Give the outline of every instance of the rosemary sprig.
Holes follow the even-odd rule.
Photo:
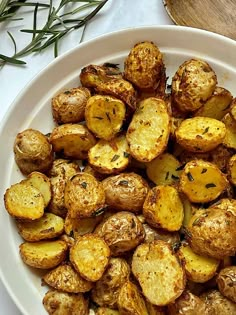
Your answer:
[[[33,25],[32,29],[22,29],[21,32],[32,34],[32,39],[24,48],[17,52],[16,49],[16,42],[12,34],[8,32],[14,46],[14,54],[11,56],[0,54],[0,67],[8,63],[21,65],[26,63],[24,61],[18,60],[31,53],[40,52],[49,46],[54,45],[54,56],[57,57],[58,53],[58,44],[59,40],[70,32],[84,26],[98,13],[108,0],[61,0],[59,5],[56,7],[53,6],[53,0],[50,0],[50,4],[46,8],[48,11],[48,17],[43,27],[37,29],[37,20],[38,10],[41,5],[38,3],[34,3],[33,21]],[[64,12],[68,3],[84,3],[76,8],[69,12]],[[67,18],[76,14],[95,6],[95,9],[81,17]],[[22,3],[21,6],[28,4],[28,5],[33,3]],[[3,12],[5,12],[6,8],[3,8]],[[8,0],[3,2],[9,2]],[[1,17],[1,10],[0,15]]]

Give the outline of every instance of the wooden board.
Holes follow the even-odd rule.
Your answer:
[[[170,17],[177,25],[181,25],[204,29],[210,31],[229,37],[236,40],[236,0],[163,0],[164,5]]]

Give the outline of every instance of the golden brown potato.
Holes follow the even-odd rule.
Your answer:
[[[217,83],[217,78],[215,73],[211,67],[208,63],[202,60],[198,59],[190,59],[181,64],[174,76],[172,80],[172,97],[174,101],[182,112],[192,112],[198,109],[210,98],[214,91]]]
[[[168,315],[195,315],[199,314],[203,315],[207,315],[206,310],[206,306],[203,300],[200,299],[200,298],[189,291],[185,290],[182,294],[175,302],[169,305],[168,306]]]
[[[89,312],[88,301],[81,293],[79,294],[72,294],[64,292],[62,292],[54,290],[49,290],[45,295],[43,299],[43,304],[45,308],[49,315],[89,315]]]
[[[83,168],[83,170],[82,171],[89,174],[94,176],[98,181],[101,181],[107,177],[106,174],[104,174],[100,173],[93,168],[88,164]]]
[[[71,247],[70,252],[70,260],[77,272],[79,272],[82,277],[87,280],[94,282],[99,280],[102,276],[108,265],[110,256],[110,250],[108,246],[103,239],[98,236],[94,234],[87,234],[82,236],[76,240],[75,244]]]
[[[210,98],[205,102],[203,106],[198,109],[195,113],[194,116],[198,116],[209,117],[216,119],[221,120],[227,112],[229,112],[232,99],[232,94],[226,89],[222,87],[217,86],[214,91]]]
[[[174,246],[180,242],[180,236],[178,232],[168,232],[167,230],[157,229],[152,227],[148,224],[147,223],[143,223],[143,227],[145,232],[145,237],[144,242],[145,242],[149,243],[154,241],[155,240],[162,240],[168,243],[172,246]]]
[[[183,227],[187,227],[191,218],[195,212],[198,208],[190,202],[186,195],[182,194],[180,194],[184,209],[184,217],[182,225]]]
[[[149,179],[153,181],[156,185],[170,185],[175,183],[179,178],[181,171],[181,167],[180,163],[172,154],[168,153],[163,153],[154,159],[150,162],[146,163],[146,172]]]
[[[187,230],[188,230],[187,235],[191,247],[194,252],[200,255],[212,257],[218,259],[222,259],[227,256],[231,256],[235,254],[236,250],[236,218],[235,213],[230,210],[228,211],[222,209],[216,205],[215,205],[207,209],[202,210],[198,210],[192,217],[189,223]]]
[[[124,134],[121,134],[112,139],[113,140],[108,141],[101,139],[89,150],[88,157],[89,164],[96,170],[101,173],[106,174],[116,174],[122,171],[127,168],[130,159],[129,148],[126,138]]]
[[[40,131],[32,129],[27,129],[17,134],[14,144],[14,154],[16,163],[20,170],[23,174],[27,175],[34,171],[38,171],[44,173],[48,171],[52,164],[53,160],[53,153],[52,148],[46,136],[41,133]]]
[[[128,143],[130,147],[130,152],[133,157],[139,161],[144,162],[149,162],[162,153],[166,148],[170,132],[170,116],[168,112],[167,104],[161,99],[151,97],[140,102],[138,107],[133,116],[128,128],[126,136]]]
[[[190,246],[187,244],[182,243],[182,244],[177,253],[183,265],[186,272],[187,279],[192,281],[194,282],[203,283],[211,279],[216,274],[220,261],[216,259],[210,257],[198,255],[199,254],[194,253]]]
[[[44,213],[44,215],[39,219],[31,222],[21,221],[17,221],[17,226],[19,234],[21,235],[23,239],[29,242],[34,242],[42,240],[50,239],[54,238],[63,234],[64,230],[64,221],[62,218],[51,213]]]
[[[236,185],[236,154],[232,155],[227,166],[227,170],[229,175],[229,179],[232,184],[235,185]]]
[[[82,278],[79,273],[75,271],[71,264],[67,263],[62,263],[62,264],[51,270],[43,276],[43,280],[46,284],[55,289],[61,291],[71,293],[82,293],[90,291],[93,286],[93,283]]]
[[[27,180],[24,180],[19,183],[10,186],[6,191],[4,195],[4,199],[5,207],[9,214],[13,217],[19,219],[30,220],[35,220],[40,218],[43,216],[45,203],[44,199],[40,191],[29,183]]]
[[[127,80],[131,82],[140,89],[151,89],[156,90],[160,82],[164,65],[163,64],[162,55],[158,47],[152,42],[145,41],[136,44],[130,51],[128,56],[125,61],[124,68],[124,76]]]
[[[226,189],[229,184],[225,175],[212,163],[201,160],[189,161],[185,166],[184,170],[181,174],[180,179],[180,190],[185,193],[191,202],[208,202],[214,200]]]
[[[177,129],[175,133],[176,136],[176,140],[182,147],[191,152],[207,152],[212,150],[221,144],[226,134],[226,127],[222,122],[212,118],[204,117],[195,117],[193,118],[189,118],[184,120]]]
[[[65,260],[67,252],[67,245],[64,241],[60,240],[52,240],[54,241],[49,241],[29,242],[25,242],[20,245],[20,255],[25,264],[35,268],[44,269],[48,269],[53,268],[60,264],[61,262]]]
[[[231,301],[223,296],[221,294],[218,290],[210,290],[200,295],[200,297],[205,303],[206,307],[207,315],[232,315],[236,314],[236,304]]]
[[[88,129],[86,126],[78,124],[64,124],[59,126],[58,126],[53,129],[49,140],[52,145],[54,152],[61,153],[67,158],[80,159],[86,159],[89,149],[96,144],[96,140],[94,136]]]
[[[223,118],[222,121],[225,124],[226,128],[226,135],[222,143],[228,148],[236,149],[236,122],[228,112]]]
[[[185,287],[185,274],[181,264],[179,263],[178,259],[173,253],[169,244],[163,241],[159,240],[151,243],[145,243],[138,246],[134,253],[132,261],[132,272],[139,282],[145,297],[153,304],[159,306],[163,306],[173,302],[181,295]]]
[[[149,315],[145,304],[145,301],[142,296],[138,288],[135,284],[130,281],[126,281],[123,285],[120,290],[120,292],[118,298],[118,304],[119,314],[122,315]]]
[[[75,175],[69,179],[66,184],[65,191],[64,199],[65,201],[65,205],[69,212],[71,218],[84,218],[88,217],[95,216],[100,213],[101,209],[105,207],[105,195],[103,187],[101,183],[96,180],[93,176],[87,173],[80,172]]]
[[[100,223],[96,228],[94,232],[96,234],[105,240],[109,247],[113,256],[117,256],[126,252],[134,248],[143,241],[145,236],[144,231],[142,224],[136,216],[132,212],[121,211],[110,216]]]
[[[230,106],[230,114],[235,121],[236,121],[236,98],[234,98],[231,103]]]
[[[183,206],[182,202],[179,196],[178,192],[175,188],[170,186],[158,185],[149,191],[143,205],[143,214],[147,222],[152,226],[159,228],[165,229],[169,231],[178,231],[182,224],[184,215]]]
[[[124,210],[136,213],[141,211],[143,206],[144,201],[149,190],[149,187],[146,181],[139,175],[133,172],[128,173],[123,173],[115,176],[111,176],[102,181],[102,185],[104,189],[105,193],[105,198],[107,206],[108,204],[112,209],[119,210]]]
[[[232,302],[236,303],[236,284],[235,286],[236,280],[236,266],[229,266],[220,270],[220,271],[217,277],[217,282],[218,288],[221,294],[232,301]]]
[[[117,310],[112,309],[104,307],[99,307],[95,312],[96,315],[120,315],[119,311]]]
[[[208,161],[211,162],[217,166],[221,171],[225,172],[231,156],[233,155],[233,150],[225,147],[223,144],[221,144],[213,150],[209,152],[208,151],[209,155]]]
[[[108,265],[106,270],[101,278],[96,282],[94,287],[92,290],[92,300],[100,306],[106,306],[112,308],[117,308],[117,302],[119,293],[122,286],[129,278],[130,270],[129,266],[125,260],[117,257],[118,258],[111,258]]]
[[[166,315],[166,311],[165,307],[162,307],[154,305],[147,301],[145,301],[146,303],[146,305],[148,312],[149,315]]]
[[[78,87],[76,88],[72,88],[64,91],[58,94],[52,98],[52,112],[53,118],[57,124],[73,123],[77,123],[84,120],[84,116],[85,108],[87,101],[91,95],[89,89],[82,87]]]

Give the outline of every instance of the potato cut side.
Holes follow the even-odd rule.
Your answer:
[[[178,252],[178,255],[180,259],[183,263],[184,268],[186,272],[187,279],[198,283],[203,283],[211,279],[216,273],[220,261],[216,259],[210,257],[198,255],[199,254],[194,253],[190,246],[186,244],[182,244]]]
[[[80,172],[69,179],[66,184],[64,197],[65,199],[65,205],[69,212],[71,218],[84,218],[94,216],[98,214],[105,205],[105,195],[104,190],[101,183],[96,180],[93,176],[87,173]]]
[[[44,213],[44,208],[45,204],[44,199],[40,191],[36,188],[26,181],[21,182],[13,185],[7,189],[4,195],[5,208],[11,216],[17,218],[17,219],[34,220],[38,219],[42,217]]]
[[[70,260],[75,268],[80,274],[86,280],[95,282],[101,278],[108,264],[110,255],[110,250],[108,246],[103,239],[95,235],[91,234],[87,234],[77,239],[77,240],[70,250]]]
[[[85,110],[85,118],[87,126],[97,137],[103,139],[107,140],[111,140],[120,130],[123,124],[125,118],[126,110],[125,104],[120,100],[114,97],[105,95],[95,95],[90,97],[87,103]]]
[[[153,181],[156,185],[170,185],[175,183],[179,178],[181,171],[181,167],[180,163],[172,154],[168,153],[163,153],[154,159],[150,162],[146,163],[146,172],[149,179]]]
[[[185,287],[185,274],[182,266],[179,262],[177,258],[173,253],[170,246],[165,241],[153,241],[155,242],[142,244],[137,247],[133,256],[132,263],[132,272],[139,282],[145,297],[154,305],[163,306],[173,302],[177,298],[181,295]]]
[[[175,133],[177,142],[183,147],[187,150],[193,152],[206,152],[212,150],[222,143],[222,142],[225,137],[226,133],[226,129],[225,124],[215,119],[207,117],[195,117],[193,118],[189,118],[184,120],[177,129]]]
[[[47,207],[51,199],[52,195],[51,183],[50,180],[45,174],[38,172],[35,171],[35,172],[30,173],[27,178],[27,180],[29,183],[40,191],[44,199],[45,205],[45,207]]]
[[[66,263],[67,264],[62,264],[58,266],[50,271],[43,277],[43,281],[51,287],[60,291],[71,293],[81,293],[90,291],[93,286],[93,283],[82,278],[79,273],[75,271],[75,270],[70,264]]]
[[[146,307],[145,301],[136,285],[130,281],[126,281],[128,282],[124,283],[120,290],[120,292],[118,298],[118,304],[119,314],[122,315],[149,315],[149,314]]]
[[[18,231],[24,240],[31,242],[34,242],[46,239],[51,239],[61,235],[64,231],[64,221],[62,218],[51,213],[44,213],[44,214],[40,219],[30,222],[22,221],[18,221],[17,224]]]
[[[54,152],[61,153],[67,158],[80,159],[86,159],[88,151],[96,142],[94,135],[90,132],[86,126],[78,124],[64,124],[54,128],[50,136],[50,142],[52,145]]]
[[[228,112],[223,118],[222,121],[225,124],[226,128],[226,135],[222,143],[228,148],[236,149],[236,122]]]
[[[91,166],[101,173],[108,174],[115,174],[120,172],[128,166],[130,158],[129,149],[127,141],[125,135],[121,134],[122,135],[117,136],[111,140],[107,141],[102,139],[97,142],[97,144],[90,149],[88,155],[88,160]]]
[[[130,124],[128,128],[126,137],[130,148],[130,152],[135,159],[142,162],[148,162],[152,160],[163,152],[166,148],[170,132],[170,117],[168,111],[167,104],[163,100],[156,98],[152,97],[141,101],[136,111],[133,116]]]
[[[174,187],[168,186],[163,186],[159,185],[151,189],[148,194],[145,200],[143,207],[143,214],[147,222],[151,225],[155,227],[165,229],[169,231],[178,231],[182,224],[184,216],[183,204],[178,194],[178,192]]]
[[[201,160],[196,160],[187,163],[182,174],[180,178],[180,190],[185,193],[191,202],[207,202],[215,200],[228,186],[228,182],[226,176],[212,163]]]
[[[67,245],[64,241],[58,240],[53,241],[42,241],[31,243],[33,242],[25,242],[20,245],[20,253],[21,257],[25,264],[35,268],[44,269],[48,269],[53,268],[60,264],[61,262],[65,260],[67,251]]]

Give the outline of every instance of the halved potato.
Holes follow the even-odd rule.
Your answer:
[[[86,159],[87,157],[88,151],[91,147],[95,145],[96,140],[93,134],[89,131],[87,127],[81,124],[68,124],[70,123],[58,126],[53,129],[51,134],[49,140],[52,145],[54,152],[61,153],[67,158],[80,159]]]
[[[93,134],[99,138],[107,140],[111,140],[120,130],[123,124],[125,118],[126,110],[125,104],[120,100],[114,97],[107,95],[95,95],[90,97],[87,103],[85,110],[85,118],[87,126]]]
[[[145,237],[144,242],[150,243],[154,241],[155,240],[162,240],[168,243],[173,247],[180,242],[180,234],[177,232],[170,232],[166,230],[160,229],[155,228],[146,223],[143,223],[143,227],[145,232]]]
[[[102,238],[97,235],[93,234],[87,234],[82,236],[76,240],[75,244],[71,247],[70,252],[70,260],[75,268],[80,274],[86,280],[94,282],[99,280],[102,276],[108,265],[110,256],[110,250],[108,246]]]
[[[19,234],[21,235],[23,239],[29,242],[34,242],[46,239],[50,239],[54,238],[63,234],[64,228],[64,220],[60,217],[52,213],[44,213],[44,214],[40,219],[32,221],[32,222],[21,221],[17,221],[17,226]]]
[[[176,140],[179,144],[187,150],[193,152],[205,152],[210,151],[217,147],[220,143],[221,144],[226,134],[226,127],[222,122],[212,118],[206,117],[195,117],[193,118],[189,118],[182,121],[182,122],[175,132]]]
[[[51,183],[49,178],[44,174],[39,172],[34,171],[28,175],[27,180],[30,184],[37,188],[41,193],[44,199],[45,205],[45,207],[47,207],[51,199],[52,195]]]
[[[49,241],[29,242],[25,242],[20,245],[20,255],[25,264],[35,268],[44,269],[49,269],[55,267],[65,260],[67,252],[67,245],[64,241],[60,240],[52,240],[54,241]]]
[[[128,144],[125,135],[121,134],[112,139],[113,140],[107,141],[102,139],[97,142],[97,144],[92,147],[89,151],[88,156],[88,160],[91,166],[96,170],[101,173],[108,174],[114,174],[119,173],[127,167],[129,163],[130,157]]]
[[[211,201],[217,198],[228,186],[228,182],[226,176],[212,163],[201,160],[189,161],[185,166],[184,170],[181,174],[180,179],[180,190],[185,193],[191,202],[197,202],[201,203]]]
[[[139,161],[144,162],[149,162],[162,153],[166,148],[170,132],[170,117],[168,111],[167,105],[164,100],[152,97],[140,102],[138,107],[133,116],[128,128],[126,136],[130,148],[130,152],[133,157]]]
[[[69,212],[71,218],[84,218],[93,216],[97,215],[100,210],[105,207],[105,195],[104,190],[101,183],[96,180],[93,176],[87,173],[80,172],[75,175],[68,180],[66,184],[64,197],[65,199],[65,205]]]
[[[152,226],[159,228],[165,229],[169,231],[178,231],[182,224],[184,216],[183,205],[178,193],[178,192],[175,188],[170,186],[158,185],[150,190],[147,195],[147,196],[143,205],[143,214],[147,222]]]
[[[217,277],[217,282],[218,288],[222,295],[229,299],[233,302],[236,303],[236,288],[235,284],[236,280],[236,266],[229,266],[220,270],[220,271]]]
[[[27,180],[24,180],[19,183],[10,186],[6,191],[4,195],[4,199],[5,207],[9,214],[13,217],[18,219],[33,220],[39,219],[43,216],[44,212],[45,202],[43,197],[40,191],[29,183]]]
[[[138,246],[134,253],[132,261],[132,272],[139,282],[145,297],[154,305],[163,306],[173,302],[181,295],[185,287],[185,271],[172,251],[170,245],[163,241],[159,240],[149,243],[145,243]]]
[[[105,307],[100,307],[96,310],[95,314],[98,315],[120,315],[119,311],[117,310],[112,309]]]
[[[222,143],[228,148],[236,149],[236,122],[228,112],[223,118],[222,121],[225,124],[226,128],[226,134],[224,139]]]
[[[61,291],[71,293],[82,293],[90,291],[93,286],[93,283],[82,278],[78,272],[68,263],[62,263],[62,264],[51,270],[43,276],[43,280],[46,284],[55,289]]]
[[[229,179],[232,184],[235,185],[236,185],[236,154],[234,154],[230,159],[228,164],[227,166],[227,170],[229,175]]]

